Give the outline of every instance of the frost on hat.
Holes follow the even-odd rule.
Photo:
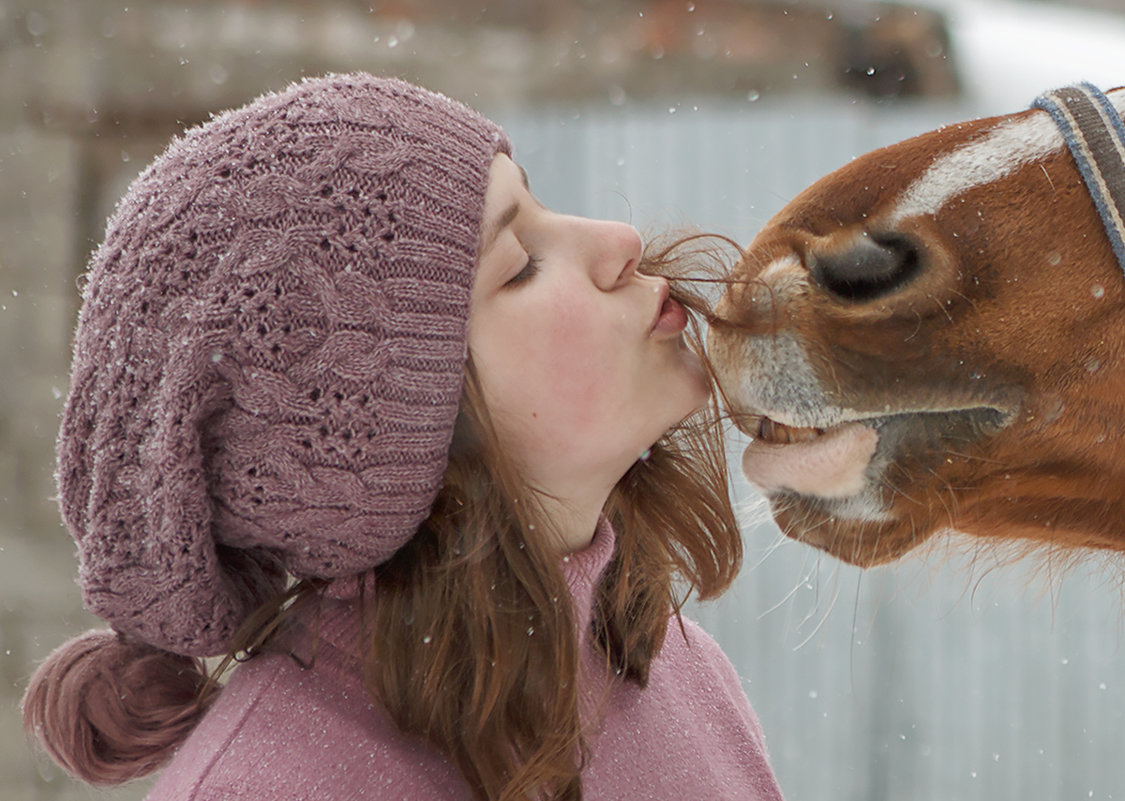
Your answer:
[[[75,340],[70,386],[57,446],[57,477],[64,520],[78,544],[85,605],[123,632],[170,651],[199,655],[222,653],[247,613],[283,587],[285,573],[331,578],[353,575],[387,560],[424,520],[440,486],[459,402],[465,358],[468,309],[490,162],[510,147],[501,129],[463,105],[405,83],[359,74],[307,80],[220,116],[184,134],[135,180],[109,221],[105,240],[91,260]]]

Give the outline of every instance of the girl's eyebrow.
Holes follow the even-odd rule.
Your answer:
[[[519,210],[519,202],[514,202],[509,206],[496,218],[488,223],[482,237],[482,244],[478,258],[486,254],[494,244],[501,231],[509,225],[517,217]]]
[[[517,201],[508,206],[495,220],[487,223],[481,237],[482,244],[478,258],[488,252],[503,229],[512,223],[519,212],[519,202]],[[522,166],[517,165],[520,172],[522,182],[525,189],[529,190],[529,183],[527,173]]]

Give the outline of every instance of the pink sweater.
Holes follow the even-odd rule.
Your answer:
[[[237,668],[216,703],[180,749],[148,797],[148,801],[229,801],[236,799],[283,801],[418,801],[422,799],[470,800],[472,796],[456,768],[428,744],[401,734],[368,695],[344,646],[355,641],[357,621],[349,606],[339,604],[325,611],[315,666],[304,670],[289,655],[262,655]],[[782,797],[767,759],[762,731],[734,670],[715,642],[693,622],[684,619],[685,636],[673,619],[661,651],[652,664],[649,683],[645,690],[616,678],[602,677],[583,694],[602,712],[587,738],[592,752],[583,776],[583,796],[590,801],[633,799],[779,801]],[[612,554],[614,539],[611,527],[602,524],[590,547],[565,559],[564,566],[580,619],[589,620],[596,583]],[[584,659],[597,660],[593,646],[583,638]]]

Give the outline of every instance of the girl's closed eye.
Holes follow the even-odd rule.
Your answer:
[[[532,278],[538,273],[541,266],[541,260],[534,255],[529,253],[527,261],[522,269],[505,283],[505,287],[516,287],[526,282]]]

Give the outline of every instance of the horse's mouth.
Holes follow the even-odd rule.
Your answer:
[[[752,438],[743,455],[742,466],[747,479],[769,495],[781,493],[837,500],[857,497],[880,483],[879,478],[887,466],[906,454],[912,459],[943,453],[953,439],[962,447],[1000,431],[1012,418],[1011,412],[990,406],[976,406],[970,408],[897,412],[857,418],[832,425],[801,426],[783,423],[764,415],[742,415],[735,418],[737,427]]]
[[[783,423],[762,414],[752,413],[734,413],[729,416],[736,428],[756,441],[776,444],[787,444],[811,441],[824,433],[832,426],[810,426],[806,427]]]
[[[753,438],[743,453],[742,470],[747,479],[768,495],[781,491],[826,498],[845,498],[861,492],[867,484],[867,469],[876,453],[878,436],[874,428],[864,422],[854,421],[826,427],[788,425],[760,415],[752,424],[745,418],[739,421],[739,427]]]
[[[819,427],[800,427],[787,425],[765,417],[760,417],[752,436],[757,440],[774,444],[787,444],[812,441],[825,433],[826,429]]]

